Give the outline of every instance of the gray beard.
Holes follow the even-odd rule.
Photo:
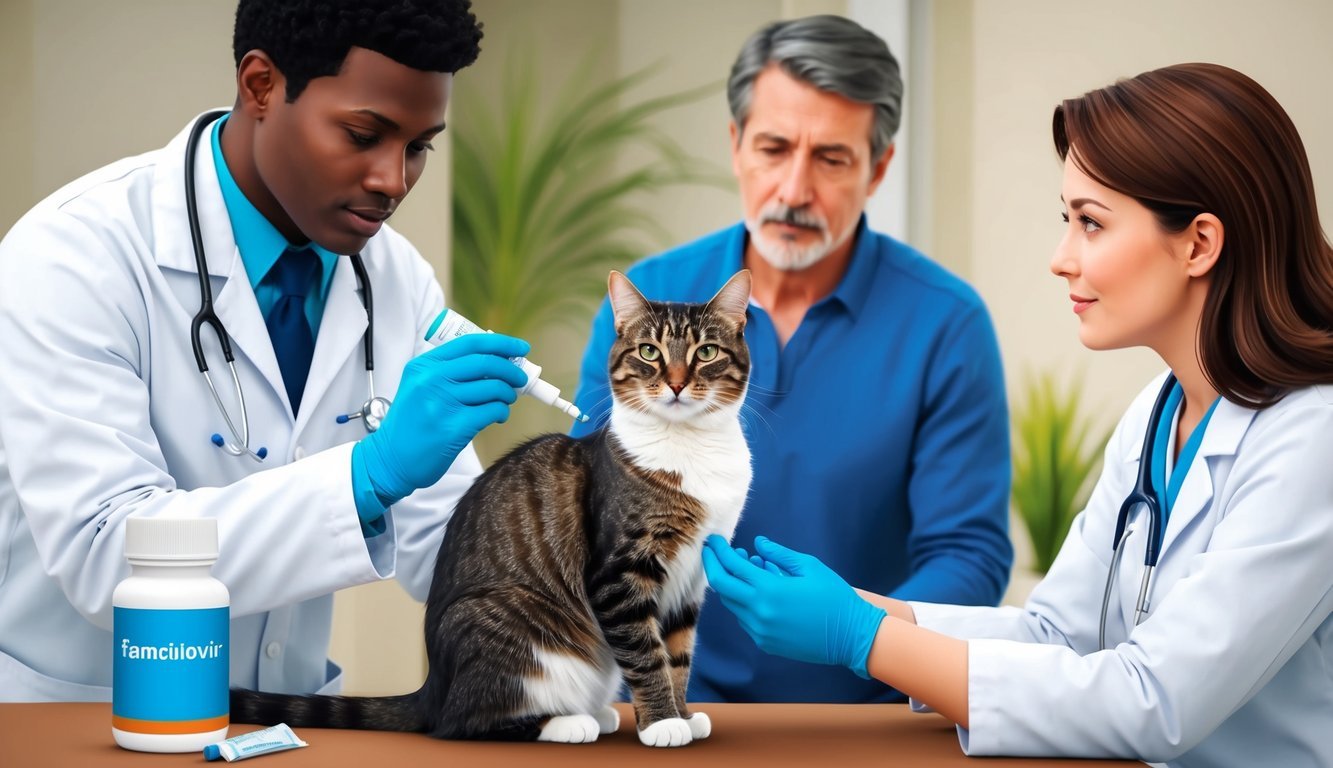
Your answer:
[[[780,271],[793,272],[802,271],[809,268],[846,243],[856,228],[857,220],[853,220],[852,224],[835,240],[829,237],[827,230],[821,230],[823,236],[821,240],[804,246],[768,239],[760,231],[762,225],[746,218],[746,227],[750,237],[750,241],[756,250],[767,263]]]

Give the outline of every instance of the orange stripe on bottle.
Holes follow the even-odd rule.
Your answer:
[[[112,722],[113,727],[122,731],[145,734],[186,734],[205,733],[229,727],[229,713],[217,717],[183,721],[156,721],[130,718],[113,715]]]

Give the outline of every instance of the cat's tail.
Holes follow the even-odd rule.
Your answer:
[[[426,731],[428,726],[421,710],[421,691],[403,695],[379,697],[364,697],[284,694],[262,692],[233,688],[230,692],[230,720],[234,723],[273,725],[284,723],[291,727],[328,728],[418,732]]]

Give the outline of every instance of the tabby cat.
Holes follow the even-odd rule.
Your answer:
[[[550,433],[519,446],[489,468],[460,500],[439,552],[425,613],[428,671],[423,686],[412,694],[384,697],[299,696],[232,690],[231,715],[233,722],[425,732],[438,738],[591,742],[619,727],[619,714],[610,705],[623,679],[630,689],[640,742],[650,746],[680,746],[711,734],[708,716],[689,712],[685,699],[697,618],[704,593],[700,546],[709,533],[732,536],[750,484],[750,459],[739,416],[748,381],[749,355],[743,333],[751,285],[749,271],[740,271],[706,304],[648,302],[624,275],[610,273],[609,292],[617,337],[608,360],[613,402],[609,425],[581,439]]]

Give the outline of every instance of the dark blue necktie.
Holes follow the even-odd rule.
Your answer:
[[[319,266],[318,257],[308,249],[294,250],[289,249],[277,260],[265,279],[279,289],[279,297],[267,316],[266,323],[294,416],[298,412],[314,349],[314,339],[305,312],[305,299],[312,287],[315,274]]]

